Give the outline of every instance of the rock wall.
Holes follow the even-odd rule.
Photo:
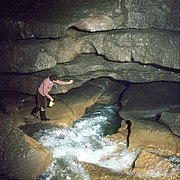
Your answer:
[[[104,76],[120,80],[124,80],[132,82],[169,81],[179,82],[179,63],[180,55],[179,51],[180,47],[179,28],[178,18],[179,14],[179,5],[178,0],[168,1],[164,0],[154,1],[133,1],[129,0],[97,1],[90,2],[86,0],[70,1],[42,1],[36,0],[27,2],[18,0],[16,3],[6,1],[1,7],[0,30],[1,34],[0,41],[0,60],[1,64],[0,71],[0,90],[14,90],[27,93],[35,94],[35,88],[41,79],[54,72],[61,78],[74,78],[76,83],[68,89],[81,86],[85,82],[93,78]],[[26,87],[29,81],[33,82],[34,86],[31,91]]]
[[[13,1],[7,0],[1,2],[0,11],[0,91],[14,91],[29,94],[35,94],[38,86],[44,78],[51,74],[55,74],[62,80],[74,79],[75,83],[64,87],[55,86],[51,93],[54,94],[61,94],[61,99],[64,103],[64,109],[68,103],[70,108],[66,111],[65,116],[70,115],[70,119],[65,118],[57,115],[66,125],[70,125],[75,118],[82,116],[86,108],[90,106],[95,102],[101,103],[106,102],[112,103],[118,100],[123,105],[119,113],[122,118],[133,121],[133,131],[131,139],[131,148],[146,147],[147,143],[150,143],[152,148],[159,148],[159,151],[166,155],[172,154],[179,155],[179,102],[180,59],[179,8],[179,0],[160,0],[156,1],[152,0],[95,0],[91,1],[87,0],[70,0],[66,1],[48,0],[32,0],[28,1],[22,0]],[[30,163],[27,167],[36,173],[33,177],[24,169],[22,170],[24,162],[20,152],[21,146],[17,146],[17,150],[15,154],[20,154],[19,158],[10,157],[1,151],[1,162],[5,162],[6,157],[8,164],[15,163],[19,164],[18,169],[8,169],[9,165],[3,167],[2,173],[22,178],[27,177],[31,179],[39,175],[46,169],[52,158],[48,151],[25,135],[18,129],[16,124],[11,135],[16,134],[21,137],[23,143],[23,147],[28,147],[25,152],[27,154],[36,148],[37,152],[32,158],[30,162],[37,163],[36,158],[44,159],[46,166],[42,166],[34,170]],[[135,165],[133,173],[137,174],[143,172],[145,174],[154,166],[154,162],[151,163],[151,167],[147,165],[144,170],[141,163],[144,157],[155,157],[150,153],[148,148],[144,148],[146,152],[142,151]],[[89,94],[78,101],[79,97],[78,93],[80,88],[85,89],[86,94],[90,90]],[[14,148],[14,143],[11,140],[7,141],[6,151],[11,149],[11,143]],[[31,117],[25,116],[16,123],[20,123],[25,119],[26,126]],[[7,109],[2,106],[2,101],[0,109],[3,113],[7,114],[8,110],[12,112],[11,108]],[[155,138],[162,135],[162,139],[159,139],[157,144]],[[168,138],[170,138],[164,151],[163,148]],[[5,142],[4,137],[0,147],[4,147]],[[145,133],[151,139],[147,140],[144,136]],[[12,123],[8,124],[4,124],[1,130]],[[150,133],[151,126],[154,130],[154,134]],[[141,140],[138,145],[136,141],[137,137]],[[148,121],[148,126],[144,125],[144,120]],[[159,159],[156,155],[156,163],[160,162]],[[123,84],[127,85],[127,89],[122,85]],[[16,117],[11,116],[11,119],[16,119]],[[71,98],[75,94],[77,98]],[[102,91],[106,89],[106,94]],[[87,106],[83,106],[85,101]],[[141,129],[141,134],[137,133]],[[109,94],[114,94],[110,97],[109,98]],[[88,85],[84,88],[84,84]],[[55,125],[60,121],[56,121]],[[119,138],[123,136],[123,132]],[[154,127],[156,124],[158,128]]]

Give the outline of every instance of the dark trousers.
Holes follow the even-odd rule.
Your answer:
[[[40,94],[38,90],[37,93],[37,104],[41,110],[43,109],[44,111],[46,106],[45,103],[46,97]]]
[[[36,104],[36,105],[33,109],[31,113],[31,115],[32,115],[36,118],[38,118],[38,115],[37,114],[40,109],[40,114],[41,120],[46,121],[50,119],[46,118],[45,111],[45,106],[46,108],[45,103],[46,97],[41,95],[37,90],[36,100],[35,98]]]

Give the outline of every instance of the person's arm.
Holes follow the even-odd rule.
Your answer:
[[[55,80],[54,82],[60,85],[66,85],[71,84],[75,81],[71,80],[67,81]]]

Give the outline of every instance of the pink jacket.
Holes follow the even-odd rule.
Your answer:
[[[51,90],[54,84],[55,83],[59,84],[60,85],[66,85],[70,83],[68,82],[58,80],[54,81],[54,82],[50,81],[49,77],[45,79],[44,80],[40,85],[38,89],[39,93],[43,96],[45,96],[51,100],[52,99],[53,99],[49,94],[49,93]]]

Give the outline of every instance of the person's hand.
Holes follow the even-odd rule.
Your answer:
[[[49,102],[49,107],[51,107],[55,105],[56,104],[52,101]]]
[[[71,84],[75,81],[73,80],[71,80],[70,79],[69,84]]]

